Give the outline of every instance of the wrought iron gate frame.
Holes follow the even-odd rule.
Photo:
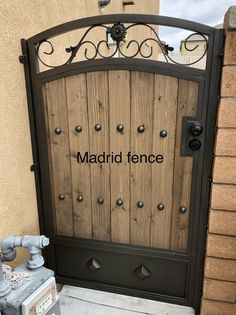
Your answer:
[[[153,255],[186,262],[188,266],[185,297],[181,298],[153,293],[122,288],[104,284],[81,281],[57,275],[57,280],[62,283],[73,284],[96,288],[168,302],[192,306],[199,312],[202,284],[202,280],[209,202],[213,150],[216,127],[216,118],[221,67],[221,59],[223,48],[224,34],[223,30],[218,30],[208,26],[189,21],[169,17],[133,14],[117,14],[92,17],[73,21],[53,27],[26,40],[21,40],[23,54],[20,58],[20,62],[24,64],[30,126],[32,144],[33,162],[30,171],[34,171],[40,224],[40,232],[50,237],[51,244],[45,255],[48,266],[56,270],[55,255],[55,246],[87,247],[93,249],[98,247],[107,251],[116,249],[117,253],[129,252],[134,249],[126,245],[116,245],[103,242],[77,239],[73,237],[54,236],[53,231],[53,220],[50,208],[51,203],[50,184],[48,179],[49,169],[47,154],[47,147],[43,116],[40,106],[42,102],[42,84],[49,81],[80,73],[104,70],[134,70],[161,74],[199,82],[198,111],[203,110],[202,114],[198,112],[197,117],[201,114],[205,122],[205,136],[204,153],[194,157],[194,161],[199,158],[198,168],[202,170],[201,175],[194,162],[191,192],[191,209],[189,225],[188,246],[186,254],[176,251],[145,249],[139,246],[134,250],[140,255]],[[118,23],[144,23],[176,27],[194,31],[205,34],[209,37],[207,63],[206,70],[195,69],[173,64],[164,63],[159,61],[127,58],[113,58],[88,60],[64,65],[38,74],[37,56],[35,50],[35,44],[47,39],[66,32],[94,25]],[[200,200],[196,200],[195,196],[201,196]]]

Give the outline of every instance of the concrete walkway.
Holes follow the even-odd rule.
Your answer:
[[[143,315],[141,314],[150,315],[194,315],[194,312],[192,308],[148,300],[116,294],[93,290],[69,286],[65,285],[60,294],[60,302],[62,315],[110,315],[108,314],[116,315]]]

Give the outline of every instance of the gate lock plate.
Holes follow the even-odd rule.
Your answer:
[[[192,117],[183,117],[182,126],[182,130],[181,151],[181,156],[194,156],[195,152],[199,151],[201,149],[203,142],[203,132],[204,130],[202,125],[199,121]]]

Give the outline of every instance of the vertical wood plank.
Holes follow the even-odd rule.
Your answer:
[[[192,175],[193,158],[180,156],[180,152],[182,131],[182,117],[187,116],[194,117],[196,113],[198,94],[198,84],[195,82],[179,79],[178,100],[177,122],[176,131],[175,155],[174,172],[173,201],[173,209],[171,229],[171,249],[186,250],[187,246],[188,235],[189,213],[191,211],[190,206],[190,199]],[[187,207],[187,213],[182,214],[178,211],[181,206]]]
[[[47,90],[46,85],[45,83],[42,87],[43,101],[43,106],[45,123],[46,133],[48,159],[49,167],[49,177],[51,192],[52,211],[53,221],[53,230],[54,234],[57,234],[57,228],[56,213],[55,200],[54,181],[53,173],[52,158],[50,142],[50,138],[49,119],[48,111],[47,98]]]
[[[70,155],[69,146],[68,123],[66,95],[65,79],[62,79],[46,83],[46,92],[47,106],[48,120],[52,165],[52,169],[54,188],[53,192],[55,205],[57,228],[57,234],[69,236],[73,235],[73,212],[71,188],[71,174]],[[62,132],[58,135],[54,132],[57,127],[61,128]],[[61,194],[65,195],[65,200],[59,200],[59,196]]]
[[[150,154],[152,150],[153,117],[153,103],[154,81],[154,75],[149,73],[135,72],[135,71],[131,73],[131,150],[132,154]],[[151,203],[151,167],[149,163],[132,163],[131,166],[131,244],[149,246],[150,231]],[[144,133],[139,133],[137,129],[139,125],[144,125],[145,129]],[[141,201],[145,204],[143,208],[137,208],[137,202]]]
[[[108,96],[108,72],[95,72],[87,74],[87,83],[89,123],[90,147],[90,154],[96,154],[109,153],[109,119]],[[93,239],[102,240],[110,240],[111,229],[110,222],[110,165],[106,163],[104,164],[95,163],[91,165],[91,191],[92,213],[92,231]],[[101,131],[96,131],[94,127],[98,122],[102,127]],[[104,201],[103,204],[97,204],[97,198],[102,197]]]
[[[129,71],[109,71],[109,91],[110,121],[110,152],[114,152],[114,154],[119,154],[121,151],[123,155],[123,160],[122,164],[111,163],[111,228],[112,242],[129,243],[130,237],[130,164],[128,164],[125,154],[130,151],[130,78]],[[117,127],[120,123],[124,126],[124,131],[122,132],[117,131]],[[119,206],[115,203],[120,197],[123,201],[123,205]]]
[[[92,234],[91,219],[91,202],[90,179],[90,165],[86,163],[77,163],[77,152],[80,152],[82,156],[89,150],[88,116],[87,109],[87,99],[86,76],[85,74],[78,74],[80,75],[71,76],[66,78],[66,87],[68,110],[69,136],[71,161],[72,194],[74,213],[73,219],[74,221],[74,235],[83,238],[91,238]],[[76,132],[75,127],[80,125],[82,129],[81,133]],[[77,199],[78,196],[82,196],[83,199],[80,203]]]
[[[170,247],[170,231],[171,225],[172,205],[173,183],[173,171],[174,165],[175,143],[176,118],[177,104],[178,79],[166,76],[159,75],[155,75],[154,108],[153,140],[153,155],[162,154],[164,158],[163,164],[152,164],[152,214],[150,240],[150,246],[169,249]],[[164,138],[160,137],[160,130],[166,130],[168,135]],[[164,204],[165,209],[161,211],[156,208],[159,203]]]

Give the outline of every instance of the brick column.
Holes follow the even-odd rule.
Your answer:
[[[224,53],[224,60],[222,72],[221,97],[219,107],[214,163],[212,191],[210,209],[205,266],[203,295],[201,315],[232,315],[236,314],[236,223],[236,6],[231,6],[225,15],[224,26],[226,33],[226,39]]]

